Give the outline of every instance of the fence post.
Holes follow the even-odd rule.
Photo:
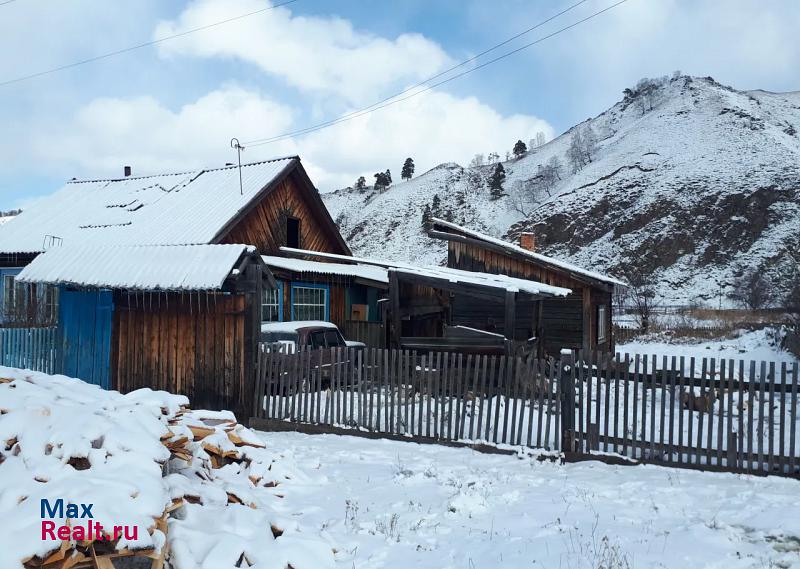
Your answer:
[[[575,376],[575,353],[570,349],[561,349],[559,366],[560,364],[559,394],[561,413],[561,448],[562,452],[567,453],[576,452],[575,439],[575,390],[574,386]]]

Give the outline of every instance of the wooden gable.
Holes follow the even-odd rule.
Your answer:
[[[287,238],[289,224],[299,222],[299,243],[295,247],[316,251],[347,255],[351,253],[320,197],[299,161],[295,160],[291,167],[265,187],[257,198],[221,232],[215,241],[221,243],[233,243],[253,245],[264,255],[281,255],[280,247],[289,245]]]

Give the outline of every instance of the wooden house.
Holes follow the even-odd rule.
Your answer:
[[[519,304],[515,320],[518,324],[517,338],[532,333],[541,339],[540,350],[542,354],[557,355],[561,348],[614,351],[611,306],[614,286],[626,286],[624,282],[613,277],[585,269],[539,253],[535,251],[535,237],[531,234],[522,234],[519,246],[439,219],[433,219],[429,235],[448,242],[448,268],[490,273],[535,281],[549,285],[570,289],[571,293],[564,297],[556,296]],[[502,310],[489,304],[483,305],[455,298],[453,321],[481,328],[504,321]]]
[[[83,333],[75,337],[64,318],[74,309],[81,313],[81,323],[93,313],[99,323],[108,321],[107,313],[133,316],[143,295],[147,296],[147,308],[165,316],[180,309],[174,294],[197,300],[199,292],[214,307],[229,315],[242,308],[223,305],[243,302],[257,307],[258,320],[274,313],[275,306],[283,307],[287,316],[338,315],[348,308],[342,292],[291,271],[282,271],[282,279],[273,286],[259,287],[259,298],[249,299],[253,291],[218,289],[197,290],[174,288],[141,289],[122,281],[117,288],[101,283],[87,288],[95,297],[71,295],[76,285],[52,279],[19,278],[26,266],[42,255],[84,247],[118,249],[118,254],[105,253],[145,271],[167,270],[146,255],[131,256],[130,248],[184,247],[170,250],[174,264],[185,254],[184,262],[215,270],[229,270],[232,278],[243,268],[223,263],[216,267],[190,247],[231,245],[248,246],[257,257],[278,255],[283,245],[350,256],[350,251],[298,158],[288,157],[240,166],[151,176],[69,182],[56,193],[39,201],[0,228],[0,297],[4,325],[27,326],[58,325],[67,348],[78,342],[93,342],[99,351],[97,371],[79,370],[84,379],[122,390],[139,387],[148,373],[122,365],[122,346],[109,341],[106,331],[89,338]],[[182,374],[160,368],[157,376],[151,376],[151,383],[180,393],[187,387]],[[236,341],[237,327],[221,324],[213,327],[213,346],[225,346]],[[169,336],[141,345],[154,354],[162,339],[172,350],[180,339]],[[237,384],[237,372],[223,365],[222,385]],[[127,316],[119,321],[120,330],[127,329]],[[185,310],[193,310],[194,303],[186,300]],[[360,304],[353,291],[350,304]],[[239,300],[221,298],[226,295],[241,296]],[[90,255],[80,261],[93,264]],[[126,311],[109,309],[124,306]],[[94,263],[101,270],[99,257]],[[87,265],[83,273],[91,274]]]
[[[571,293],[569,289],[497,274],[432,266],[420,266],[401,262],[353,257],[283,248],[284,253],[295,256],[323,259],[351,265],[351,271],[371,267],[384,270],[387,274],[389,297],[384,311],[389,347],[427,351],[441,350],[502,355],[507,354],[527,355],[539,345],[528,329],[534,322],[517,322],[516,316],[523,313],[525,307],[545,299],[565,297]],[[499,315],[497,322],[473,322],[466,319],[460,309],[465,303]]]

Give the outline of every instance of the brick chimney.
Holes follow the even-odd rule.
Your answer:
[[[535,251],[536,247],[536,242],[534,234],[529,232],[525,232],[520,234],[519,244],[521,248],[525,249],[529,251]]]

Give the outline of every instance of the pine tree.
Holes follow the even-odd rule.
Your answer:
[[[405,161],[402,168],[401,173],[401,179],[407,180],[411,179],[414,173],[415,167],[413,159],[409,156]]]
[[[434,194],[432,202],[431,211],[434,217],[441,217],[441,201],[438,194]]]
[[[386,174],[381,172],[377,172],[379,173],[374,174],[375,179],[374,188],[379,191],[381,191],[388,187],[389,183],[386,178]]]
[[[503,186],[506,177],[505,170],[502,163],[497,163],[493,172],[487,181],[490,189],[490,196],[493,201],[504,196],[505,194]]]
[[[432,217],[433,217],[430,205],[426,204],[422,214],[422,224],[423,228],[429,228],[431,224]]]
[[[388,168],[385,172],[385,176],[386,184],[387,187],[391,185],[392,184],[392,180],[391,173],[389,169]]]
[[[513,153],[516,158],[520,158],[522,156],[527,152],[527,148],[525,144],[522,140],[518,140],[515,144],[513,148]]]
[[[360,176],[357,180],[354,186],[355,190],[363,192],[365,190],[366,186],[366,180],[364,176]]]

